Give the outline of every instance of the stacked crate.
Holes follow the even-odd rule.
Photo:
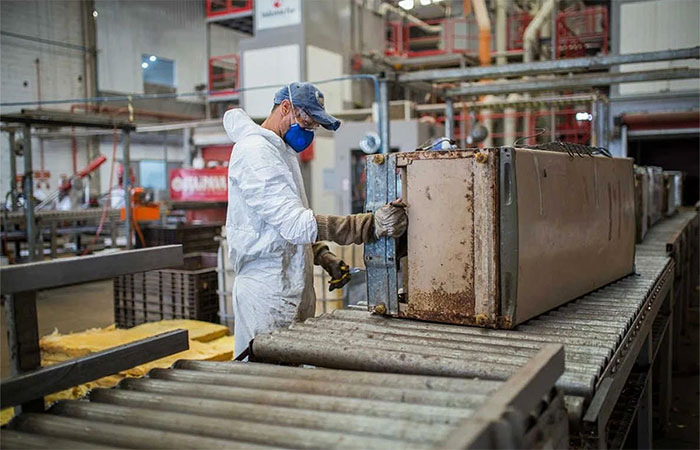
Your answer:
[[[183,266],[175,269],[156,270],[142,273],[124,275],[114,279],[114,296],[115,322],[119,328],[130,327],[143,323],[171,319],[192,319],[218,323],[218,309],[216,259],[216,254],[197,253],[185,255]]]
[[[210,252],[216,252],[218,248],[218,243],[215,238],[220,234],[221,228],[221,224],[190,224],[181,223],[168,225],[156,224],[151,224],[143,228],[144,241],[147,247],[177,244],[183,244],[183,253]]]

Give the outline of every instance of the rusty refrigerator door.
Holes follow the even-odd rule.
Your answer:
[[[498,149],[403,153],[387,156],[386,171],[377,177],[378,166],[368,159],[368,200],[376,196],[376,179],[393,187],[408,203],[409,227],[406,240],[406,257],[402,258],[400,241],[391,247],[396,252],[381,254],[388,247],[380,242],[367,246],[365,255],[368,266],[368,302],[371,309],[384,314],[439,322],[508,328],[633,272],[635,229],[633,171],[632,160],[597,156],[573,157],[565,153],[520,149],[502,148]],[[378,268],[389,283],[377,283]],[[375,198],[374,209],[382,202]]]

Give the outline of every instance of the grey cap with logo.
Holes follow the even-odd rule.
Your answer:
[[[340,127],[341,121],[326,112],[323,93],[316,87],[312,84],[307,82],[294,82],[286,86],[282,87],[275,95],[274,102],[276,105],[289,98],[291,91],[291,100],[295,107],[300,107],[307,113],[317,122],[326,129],[334,131]]]

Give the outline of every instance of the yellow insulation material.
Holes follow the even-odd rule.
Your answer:
[[[96,380],[49,395],[45,399],[47,407],[58,400],[81,398],[94,388],[107,388],[115,386],[125,377],[142,377],[154,368],[167,368],[180,359],[220,361],[232,360],[235,337],[229,336],[227,326],[192,320],[169,320],[144,324],[128,329],[117,329],[114,325],[100,329],[92,329],[77,333],[62,335],[56,331],[40,339],[42,366],[54,364],[77,357],[159,334],[171,330],[180,328],[187,329],[189,333],[189,350],[166,357]],[[6,424],[14,415],[13,407],[1,410],[0,425]]]
[[[114,325],[104,328],[91,329],[81,332],[62,335],[55,331],[51,334],[41,338],[40,346],[43,352],[59,353],[74,357],[82,356],[116,346],[124,344],[179,328],[187,329],[191,341],[207,342],[228,335],[227,326],[194,320],[168,320],[157,322],[147,323],[128,329],[117,329]]]

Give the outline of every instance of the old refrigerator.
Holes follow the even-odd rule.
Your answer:
[[[600,156],[573,156],[566,153],[525,149],[498,148],[494,149],[404,153],[369,156],[367,163],[368,180],[367,209],[373,211],[389,200],[401,196],[408,204],[409,227],[405,239],[380,239],[365,247],[365,261],[368,271],[368,307],[377,313],[439,322],[509,328],[633,272],[635,241],[634,177],[632,159]]]

